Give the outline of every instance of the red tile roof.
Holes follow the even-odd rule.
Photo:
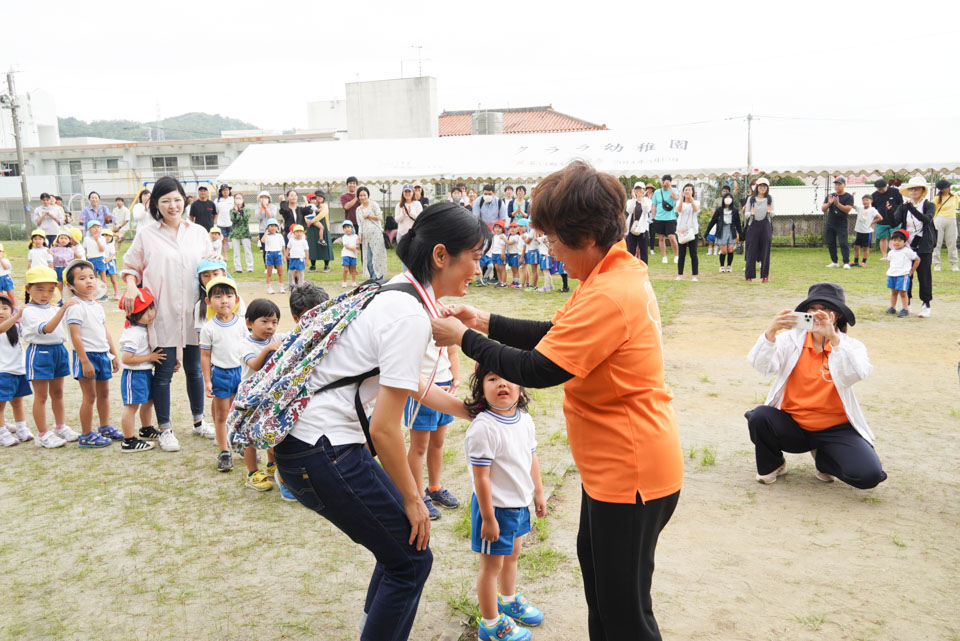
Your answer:
[[[549,106],[544,106],[517,108],[488,109],[484,111],[503,112],[503,134],[547,133],[606,129],[606,125],[599,125],[555,111]],[[439,136],[472,135],[472,118],[474,110],[465,111],[444,111],[439,117]]]

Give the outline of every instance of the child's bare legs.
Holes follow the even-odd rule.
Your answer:
[[[273,448],[268,448],[267,451],[267,462],[270,463],[275,463],[275,457]]]
[[[244,459],[248,473],[256,472],[258,468],[258,459],[256,447],[248,447],[244,449]]]
[[[446,430],[448,426],[439,426],[435,431],[426,433],[429,435],[429,443],[427,451],[428,489],[441,486],[441,476],[443,464],[443,454]]]
[[[32,413],[39,436],[47,432],[46,402],[49,396],[52,405],[55,419],[55,425],[63,424],[64,412],[62,396],[63,377],[50,380],[35,380],[31,382],[34,390],[34,399]]]
[[[14,290],[10,290],[3,293],[10,298],[15,308],[16,306],[17,308],[17,303]],[[62,284],[58,284],[62,292]]]
[[[49,396],[51,400],[51,405],[55,421],[55,426],[63,425],[65,420],[65,413],[63,401],[63,387],[64,377],[59,377],[49,381]]]
[[[279,286],[283,288],[282,267],[283,266],[278,266],[276,267],[277,273],[277,281]]]
[[[355,286],[357,283],[357,270],[355,266],[350,266],[349,270],[351,276],[352,282]]]
[[[539,280],[539,273],[538,266],[534,264],[530,264],[528,267],[530,274],[530,285],[533,287],[537,287]]]
[[[854,264],[859,263],[860,252],[860,248],[861,249],[859,245],[854,245],[853,250],[854,248]]]
[[[79,416],[82,435],[90,434],[92,430],[92,419],[94,403],[98,401],[97,394],[97,381],[87,378],[80,378],[78,380],[82,393],[82,397],[79,412]]]
[[[506,278],[505,273],[505,266],[500,264],[499,264],[495,266],[496,270],[497,279],[499,283],[504,283]]]
[[[292,272],[292,281],[294,285],[296,285],[300,284],[301,280],[301,272],[298,270],[291,270]]]
[[[666,251],[666,240],[665,235],[659,234],[657,235],[661,256],[665,257],[667,256]]]
[[[519,281],[519,268],[514,266],[511,266],[511,270],[512,280],[515,282]]]
[[[140,418],[141,426],[148,426],[152,425],[153,409],[153,401],[148,401],[148,402],[140,405]]]
[[[477,580],[477,594],[481,615],[488,620],[497,619],[499,615],[497,606],[498,578],[503,568],[505,556],[499,555],[480,554],[480,569]]]
[[[115,274],[111,274],[109,275],[115,297],[118,293],[117,280]]]
[[[881,254],[882,259],[886,259],[888,248],[888,238],[883,238],[879,240],[879,247]]]
[[[134,436],[135,424],[135,420],[138,409],[140,409],[142,418],[142,408],[144,404],[138,404],[134,405],[124,405],[121,418],[121,429],[125,438],[131,438]]]
[[[897,305],[897,302],[899,298],[899,293],[896,289],[891,289],[890,307],[895,309]]]
[[[96,380],[96,400],[99,423],[100,426],[105,426],[110,424],[109,382],[109,380]]]
[[[271,279],[273,268],[273,266],[267,264],[266,269],[266,284],[268,288],[271,286]]]
[[[869,246],[867,246],[862,248],[863,260],[864,264],[867,261],[869,253]]]
[[[410,429],[410,444],[407,456],[408,465],[417,485],[418,493],[422,497],[424,494],[422,482],[423,470],[423,460],[428,448],[431,433],[423,430]]]
[[[349,267],[347,266],[343,266],[342,273],[342,280],[345,284],[346,283],[349,272]]]
[[[23,404],[23,397],[15,397],[10,402],[15,422],[18,423],[24,423],[26,420],[26,415]],[[0,411],[0,417],[2,417],[2,411]]]
[[[898,292],[901,302],[901,308],[906,310],[909,306],[909,299],[907,291],[900,291]]]
[[[499,592],[506,597],[510,597],[516,594],[517,590],[517,579],[518,561],[522,546],[523,536],[517,536],[514,541],[514,546],[513,553],[509,556],[503,558],[503,563],[499,575]]]
[[[226,421],[229,409],[233,401],[233,396],[226,398],[214,398],[212,402],[212,407],[215,431],[215,439],[220,451],[224,451],[228,450],[227,443],[227,436]]]

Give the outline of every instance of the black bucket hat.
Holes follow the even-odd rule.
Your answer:
[[[811,304],[820,304],[844,316],[849,326],[855,325],[855,316],[851,309],[846,305],[844,290],[839,284],[824,282],[812,285],[808,290],[807,298],[794,309],[798,312],[805,312]]]

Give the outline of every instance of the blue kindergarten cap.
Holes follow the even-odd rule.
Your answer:
[[[278,221],[274,218],[270,218],[269,220],[268,218],[267,224],[268,226],[273,225],[275,225],[279,227],[279,225]]]
[[[214,259],[205,258],[200,260],[197,266],[197,273],[199,274],[203,272],[216,270],[219,269],[227,271],[226,262]]]
[[[517,220],[517,224],[520,226],[529,226],[529,219],[525,218],[523,218]]]
[[[94,226],[101,226],[101,223],[97,220],[92,220],[87,222],[86,228],[89,230],[90,229]]]

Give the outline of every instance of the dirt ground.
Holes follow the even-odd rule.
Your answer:
[[[960,593],[957,504],[960,475],[952,456],[960,423],[957,373],[960,296],[938,298],[933,318],[897,320],[876,312],[876,295],[850,298],[862,321],[850,333],[867,344],[876,371],[856,388],[889,479],[870,492],[816,481],[809,455],[787,455],[789,473],[771,487],[755,483],[753,454],[742,413],[763,401],[769,384],[746,364],[745,355],[775,310],[796,304],[803,289],[790,285],[763,289],[736,284],[711,285],[712,275],[671,302],[671,322],[664,332],[667,367],[686,458],[686,478],[678,509],[660,539],[654,585],[654,608],[665,639],[738,639],[960,640]],[[183,450],[175,455],[156,451],[126,456],[114,446],[105,451],[43,450],[28,446],[0,450],[0,512],[4,525],[0,554],[6,577],[0,631],[1,639],[352,639],[373,560],[316,514],[282,502],[277,491],[259,494],[243,488],[240,470],[218,475],[213,443],[178,429]],[[576,471],[554,477],[568,456],[558,389],[534,392],[539,451],[547,484],[559,483],[546,518],[531,536],[519,575],[523,591],[548,617],[535,639],[586,639],[586,614],[575,547],[580,491]],[[445,512],[433,529],[434,568],[423,596],[412,638],[436,639],[456,628],[452,607],[473,605],[476,556],[468,550],[462,510]],[[470,293],[474,303],[527,317],[548,317],[561,300],[518,292]],[[469,498],[470,482],[461,446],[466,423],[456,422],[448,435],[445,482],[462,499]],[[187,398],[181,392],[173,413],[180,426],[188,423]],[[240,289],[247,301],[262,294],[260,284],[244,281]],[[108,327],[118,337],[122,314],[108,305]],[[68,415],[80,400],[74,385],[67,384]],[[114,422],[119,425],[119,393],[112,398]],[[281,330],[291,327],[285,305]],[[179,374],[173,390],[184,390]]]

